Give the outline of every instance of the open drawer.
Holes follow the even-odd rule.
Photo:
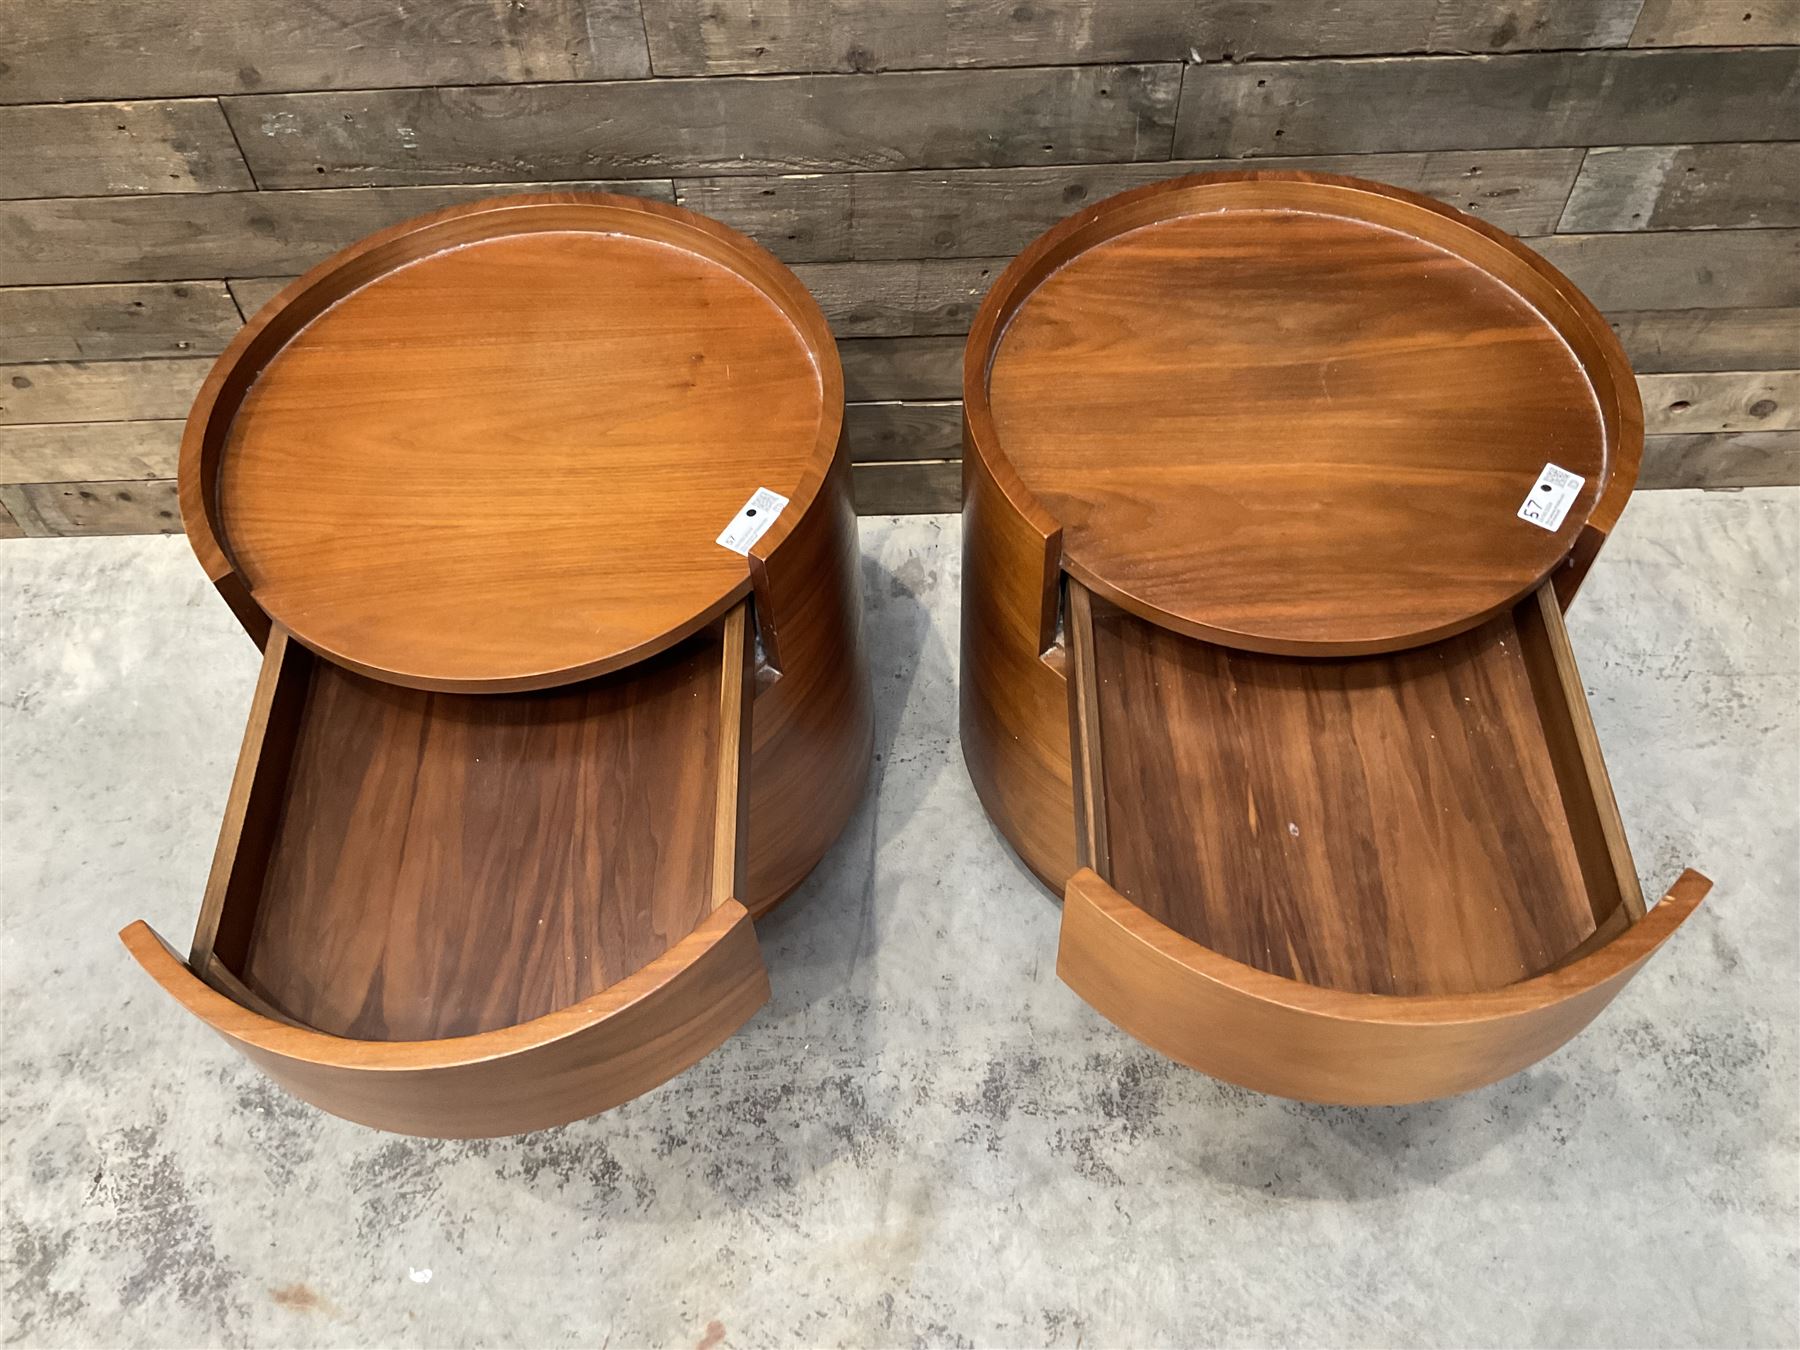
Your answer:
[[[1079,869],[1066,887],[1058,972],[1087,1002],[1131,1034],[1181,1062],[1255,1090],[1338,1104],[1401,1103],[1460,1092],[1495,1081],[1545,1056],[1582,1028],[1699,903],[1711,883],[1691,871],[1647,914],[1551,584],[1470,632],[1378,657],[1296,658],[1233,650],[1171,632],[1108,604],[1069,580],[1066,612]]]
[[[383,684],[316,657],[277,626],[270,638],[191,953],[186,963],[141,921],[120,934],[133,955],[169,993],[293,1093],[339,1116],[395,1132],[460,1137],[514,1133],[563,1123],[616,1105],[669,1079],[715,1048],[767,1000],[769,988],[749,916],[736,897],[744,869],[750,626],[744,601],[696,635],[623,671],[555,689],[513,694],[449,694]]]

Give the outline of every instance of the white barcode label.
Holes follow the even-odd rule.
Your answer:
[[[1547,462],[1517,513],[1519,518],[1553,532],[1559,529],[1585,482],[1585,478],[1570,472],[1552,463]]]
[[[789,503],[789,499],[766,488],[759,488],[716,539],[718,544],[742,555],[747,555],[751,547],[770,527]]]

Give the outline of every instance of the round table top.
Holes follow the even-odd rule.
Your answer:
[[[1081,582],[1157,623],[1235,647],[1303,654],[1348,654],[1397,649],[1468,628],[1535,587],[1567,554],[1607,484],[1621,417],[1613,384],[1628,368],[1594,370],[1617,345],[1573,287],[1515,241],[1434,203],[1362,182],[1285,176],[1182,180],[1118,197],[1064,223],[1020,258],[990,294],[974,339],[990,345],[967,369],[972,449],[999,458],[1062,531],[1063,567]],[[1582,482],[1540,483],[1552,465]],[[1520,514],[1534,494],[1544,498],[1536,523]]]
[[[212,492],[202,516],[255,602],[305,644],[340,663],[401,684],[469,691],[544,687],[618,668],[685,637],[749,591],[749,557],[717,540],[761,487],[793,500],[777,512],[777,538],[807,506],[830,463],[842,417],[841,377],[819,313],[791,275],[755,246],[710,221],[656,203],[574,195],[509,199],[452,210],[374,237],[298,282],[254,322],[269,330],[228,352],[190,423],[194,472]]]

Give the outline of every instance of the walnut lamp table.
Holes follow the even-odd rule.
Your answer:
[[[201,562],[265,655],[196,934],[185,960],[140,922],[121,936],[164,990],[288,1089],[331,1112],[384,1129],[446,1137],[516,1133],[589,1115],[659,1085],[723,1042],[769,995],[752,920],[800,883],[855,809],[871,754],[871,723],[838,361],[819,309],[791,273],[756,245],[699,215],[632,198],[554,193],[459,206],[382,232],[336,256],[284,290],[239,333],[204,385],[186,428],[179,471],[184,524]]]
[[[1061,222],[1013,262],[982,305],[967,347],[961,737],[983,806],[1032,871],[1064,897],[1058,972],[1084,999],[1128,1032],[1171,1057],[1242,1086],[1325,1103],[1398,1103],[1459,1092],[1497,1080],[1545,1056],[1584,1026],[1697,905],[1710,883],[1691,871],[1646,910],[1561,615],[1630,495],[1642,446],[1641,406],[1628,364],[1607,325],[1569,281],[1514,239],[1441,203],[1373,183],[1298,172],[1185,178],[1122,194]]]

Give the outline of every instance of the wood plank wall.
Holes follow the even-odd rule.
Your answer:
[[[1107,5],[1088,0],[760,0],[311,0],[300,6],[237,0],[5,0],[0,28],[0,536],[177,530],[172,476],[181,417],[212,357],[282,280],[374,228],[447,203],[536,186],[589,185],[681,202],[745,230],[796,266],[841,336],[862,510],[945,511],[958,505],[959,349],[975,305],[1009,255],[1068,211],[1125,187],[1219,165],[1291,165],[1357,173],[1433,193],[1525,237],[1574,277],[1612,318],[1641,374],[1651,436],[1642,485],[1726,487],[1800,482],[1800,0],[1145,0]]]

